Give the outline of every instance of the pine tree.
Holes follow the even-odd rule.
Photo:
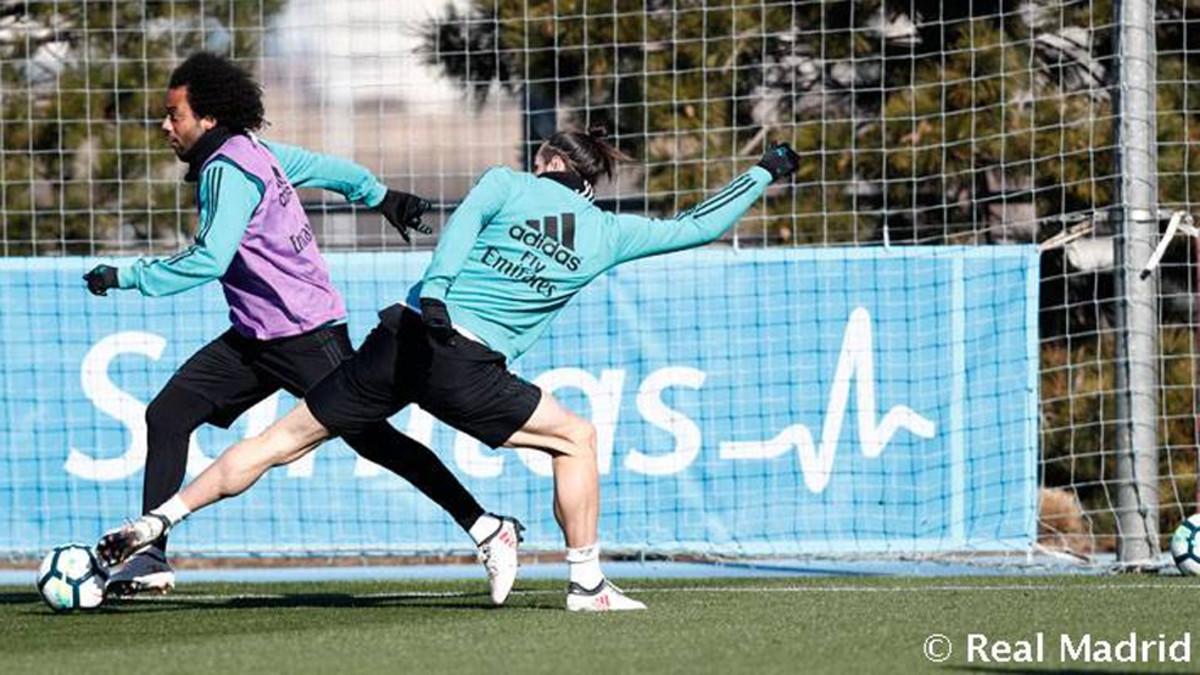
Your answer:
[[[427,28],[426,57],[481,97],[495,81],[563,113],[578,126],[601,120],[616,128],[624,146],[647,161],[646,189],[654,208],[667,212],[697,198],[754,159],[767,139],[791,140],[804,157],[794,198],[771,206],[773,232],[786,243],[878,241],[887,223],[892,241],[922,243],[1027,240],[1048,235],[1037,226],[1106,207],[1114,200],[1112,1],[1023,3],[987,0],[964,3],[917,0],[896,5],[878,0],[772,3],[754,1],[477,0],[464,13],[452,8]],[[1160,69],[1180,68],[1182,58],[1163,58]],[[1178,86],[1167,96],[1182,96],[1186,87]],[[1163,190],[1179,190],[1169,180]]]

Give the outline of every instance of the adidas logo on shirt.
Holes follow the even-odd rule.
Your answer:
[[[546,216],[540,221],[532,219],[526,221],[524,225],[515,224],[510,227],[508,233],[511,238],[546,255],[570,271],[578,271],[582,259],[574,252],[575,226],[575,215],[571,213],[564,213],[559,216]]]

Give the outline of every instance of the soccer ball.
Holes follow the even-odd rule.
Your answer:
[[[90,609],[98,607],[103,601],[108,574],[104,567],[99,564],[89,548],[78,544],[71,544],[55,548],[43,560],[38,571],[37,588],[44,602],[54,611],[63,612],[78,609]]]
[[[1200,574],[1200,541],[1197,536],[1200,532],[1200,513],[1189,517],[1181,523],[1175,531],[1170,541],[1170,552],[1176,564],[1183,574],[1195,576]]]

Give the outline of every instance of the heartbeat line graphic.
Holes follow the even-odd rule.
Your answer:
[[[820,448],[816,448],[811,431],[803,424],[795,424],[785,429],[773,439],[765,441],[722,442],[718,454],[723,459],[772,459],[784,454],[794,447],[798,452],[805,484],[812,493],[820,493],[827,487],[837,451],[852,384],[856,387],[857,426],[859,447],[863,457],[877,458],[900,428],[922,438],[932,438],[935,434],[935,423],[905,406],[893,406],[881,419],[877,421],[871,316],[865,308],[859,307],[851,313],[846,327],[822,430]]]

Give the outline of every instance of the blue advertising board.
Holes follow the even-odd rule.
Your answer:
[[[602,276],[565,309],[544,338],[512,367],[596,425],[602,486],[601,540],[607,550],[773,555],[1027,549],[1035,538],[1037,486],[1037,249],[996,246],[727,251],[706,249],[639,261]],[[189,355],[230,326],[217,283],[169,298],[145,298],[128,291],[93,298],[79,278],[97,259],[0,259],[0,416],[0,553],[35,553],[66,541],[88,541],[140,510],[147,402]],[[469,548],[470,541],[445,514],[408,484],[332,441],[294,465],[274,470],[246,493],[196,515],[171,536],[173,552],[202,554],[450,551]],[[529,548],[554,550],[563,545],[552,515],[549,460],[531,451],[491,450],[414,408],[399,412],[392,421],[402,431],[432,446],[488,510],[516,515],[526,524]],[[335,282],[345,295],[355,344],[374,326],[376,310],[399,300],[429,262],[428,253],[351,253],[327,255]],[[262,430],[295,402],[279,393],[250,410],[228,430],[204,426],[191,438],[189,478],[227,445]]]

